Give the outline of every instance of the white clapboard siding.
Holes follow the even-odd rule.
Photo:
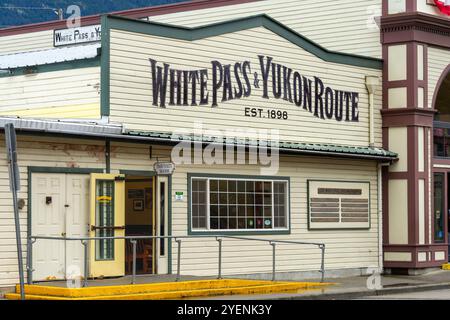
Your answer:
[[[331,158],[319,158],[296,156],[282,156],[278,176],[290,176],[291,214],[291,225],[292,231],[291,235],[260,236],[265,238],[280,239],[326,243],[326,269],[336,269],[374,267],[378,266],[378,225],[377,202],[377,170],[375,161],[339,160]],[[353,180],[370,182],[370,192],[371,228],[367,230],[322,230],[308,231],[307,226],[307,179]],[[259,168],[249,165],[221,165],[209,166],[177,165],[172,181],[172,200],[176,191],[186,194],[182,202],[172,201],[172,235],[186,235],[188,230],[188,213],[187,173],[229,174],[234,175],[260,175]],[[223,271],[226,275],[270,272],[272,267],[272,254],[270,245],[260,242],[229,240],[225,239],[223,245]],[[218,248],[215,238],[204,240],[183,240],[181,256],[181,273],[188,275],[215,275],[217,271]],[[152,150],[153,160],[150,160],[148,146],[136,144],[119,143],[113,142],[112,147],[111,169],[116,172],[122,169],[137,170],[152,170],[154,159],[158,157],[166,160],[170,155],[170,147],[154,146]],[[279,271],[294,271],[317,270],[320,265],[320,251],[314,247],[304,246],[278,245],[277,250],[277,267]],[[177,245],[172,243],[172,270],[176,272]]]
[[[123,123],[127,129],[168,132],[183,128],[192,131],[195,123],[202,122],[205,129],[220,130],[227,128],[268,128],[279,129],[281,140],[315,143],[332,143],[346,145],[367,146],[369,137],[368,95],[365,85],[365,77],[369,75],[381,77],[381,71],[365,68],[326,62],[262,27],[190,42],[116,30],[111,30],[111,97],[110,104],[112,121]],[[275,63],[287,65],[310,79],[316,76],[320,77],[326,86],[330,86],[334,89],[359,92],[359,122],[339,122],[334,119],[326,120],[315,118],[313,114],[281,99],[262,99],[262,83],[260,89],[252,88],[251,97],[219,103],[219,107],[201,106],[197,107],[171,106],[161,108],[153,106],[151,70],[149,58],[155,59],[160,63],[169,63],[174,68],[182,70],[197,70],[203,68],[211,69],[211,60],[217,60],[224,64],[247,61],[251,61],[252,73],[261,70],[257,55],[273,56]],[[290,120],[258,119],[245,117],[244,113],[245,107],[253,107],[288,111]],[[381,146],[381,86],[375,97],[375,129],[376,145]],[[253,74],[249,79],[253,83]]]
[[[202,25],[260,14],[266,14],[278,20],[289,27],[330,50],[381,58],[381,47],[379,39],[379,31],[372,17],[381,15],[381,0],[356,1],[352,0],[327,1],[291,0],[266,0],[261,1],[229,6],[225,6],[208,9],[195,10],[150,17],[150,20],[185,26],[195,26]],[[23,34],[0,37],[0,55],[19,52],[48,49],[53,47],[53,30],[33,32]]]
[[[100,118],[100,95],[98,89],[100,82],[100,67],[85,68],[46,72],[33,74],[8,77],[0,77],[0,94],[2,98],[0,101],[0,115],[12,115],[36,117],[79,118]]]
[[[292,233],[288,235],[263,236],[274,239],[286,239],[326,243],[326,269],[360,268],[378,266],[377,170],[375,162],[299,156],[282,156],[278,176],[290,176],[291,188],[291,223]],[[307,231],[307,179],[327,179],[370,181],[371,203],[371,228],[367,230],[333,230]],[[18,159],[20,167],[22,188],[18,196],[27,201],[27,166],[98,168],[105,169],[104,143],[100,141],[84,140],[79,139],[23,136],[19,135],[18,144]],[[18,282],[14,226],[12,215],[12,202],[8,184],[8,175],[4,145],[4,136],[0,134],[0,287],[13,285]],[[172,179],[172,197],[177,190],[183,192],[186,196],[182,202],[172,201],[172,229],[174,235],[186,235],[188,219],[187,173],[202,173],[240,175],[260,175],[259,167],[251,165],[219,165],[212,167],[206,166],[178,165]],[[271,272],[271,255],[270,246],[263,243],[231,240],[224,240],[223,254],[223,274],[237,274]],[[122,170],[138,170],[151,171],[156,158],[167,159],[170,155],[171,148],[164,146],[153,146],[151,159],[148,145],[137,143],[113,142],[111,146],[111,168],[113,173]],[[184,240],[182,248],[182,273],[196,275],[214,275],[217,271],[217,242],[212,240]],[[317,270],[320,264],[320,251],[313,247],[300,247],[280,244],[277,248],[277,267],[279,271],[294,271]],[[23,244],[26,244],[27,216],[27,206],[20,212]],[[172,247],[172,268],[176,272],[176,243]]]
[[[21,34],[5,36],[0,37],[0,55],[16,53],[42,50],[49,49],[53,48],[53,30],[46,30],[44,31],[23,33]]]
[[[19,193],[19,198],[25,199],[26,206],[20,211],[21,230],[24,256],[26,259],[27,212],[28,208],[27,204],[28,196],[27,166],[60,167],[105,168],[104,149],[104,143],[85,140],[81,140],[62,138],[53,138],[24,136],[18,135],[18,161],[20,170],[21,184],[21,189]],[[0,287],[12,286],[18,282],[17,257],[12,202],[12,198],[9,188],[9,181],[4,140],[3,133],[0,137],[0,258]]]
[[[434,96],[437,95],[437,85],[445,70],[450,64],[450,50],[443,49],[434,47],[429,47],[428,50],[428,102],[430,108],[435,107],[432,105]]]
[[[328,49],[337,51],[381,58],[381,45],[379,39],[380,32],[373,18],[381,16],[381,0],[356,1],[352,0],[326,1],[292,0],[263,0],[265,1],[254,2],[208,9],[196,10],[149,17],[150,21],[155,21],[184,26],[198,26],[260,14],[266,14],[279,21],[299,33],[318,43]]]

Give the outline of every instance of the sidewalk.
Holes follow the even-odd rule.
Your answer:
[[[337,284],[323,289],[311,290],[306,292],[268,295],[246,296],[225,296],[208,298],[208,300],[225,300],[229,299],[244,300],[309,300],[332,299],[336,300],[343,299],[350,299],[369,296],[385,295],[399,293],[444,289],[450,289],[450,271],[442,270],[438,270],[422,275],[413,276],[391,275],[385,275],[381,276],[381,284],[382,288],[370,290],[367,286],[367,282],[368,276],[362,276],[345,278],[325,279],[325,282],[332,282]]]

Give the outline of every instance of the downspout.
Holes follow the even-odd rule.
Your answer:
[[[382,201],[383,197],[382,182],[382,168],[391,164],[389,163],[378,163],[377,174],[377,191],[378,199],[377,203],[378,225],[378,263],[379,273],[382,274],[383,272],[383,218]],[[369,148],[375,148],[374,117],[374,95],[379,85],[379,77],[373,76],[366,76],[365,80],[365,84],[368,92],[369,98],[369,106],[368,115],[369,121],[368,125],[369,129]]]
[[[373,148],[375,145],[374,122],[374,95],[379,85],[379,77],[373,76],[366,76],[365,81],[366,86],[369,96],[369,147]]]

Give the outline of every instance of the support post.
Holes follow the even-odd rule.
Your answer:
[[[276,243],[274,242],[269,243],[272,245],[273,251],[273,255],[272,257],[273,261],[272,281],[275,281],[276,279]]]
[[[325,246],[323,243],[320,247],[321,251],[321,282],[324,282],[325,267],[324,263],[325,263],[324,259],[325,251]]]
[[[181,256],[181,240],[179,239],[175,239],[178,245],[177,260],[177,274],[176,281],[179,281],[180,279],[180,274]]]
[[[219,280],[222,279],[222,239],[220,238],[216,238],[219,244],[219,252],[218,259],[219,257],[218,264],[218,278]]]
[[[84,272],[83,287],[87,287],[88,285],[88,247],[88,241],[86,240],[81,240],[82,244],[84,247]]]
[[[33,245],[36,241],[36,239],[32,239],[31,236],[29,239],[28,237],[27,248],[27,268],[26,266],[27,272],[27,281],[28,285],[32,285],[33,283],[33,279],[32,272],[33,274],[32,261],[32,255]]]
[[[133,246],[133,253],[132,270],[132,284],[135,284],[136,282],[136,246],[137,242],[134,238],[133,240],[130,240]]]

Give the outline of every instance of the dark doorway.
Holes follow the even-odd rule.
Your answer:
[[[134,176],[127,176],[125,187],[125,214],[126,236],[152,236],[154,228],[154,182],[152,177]],[[138,239],[136,243],[136,274],[150,274],[154,273],[154,265],[153,256],[154,241],[150,239]],[[133,244],[130,240],[126,241],[125,264],[126,274],[132,274],[133,252]]]

